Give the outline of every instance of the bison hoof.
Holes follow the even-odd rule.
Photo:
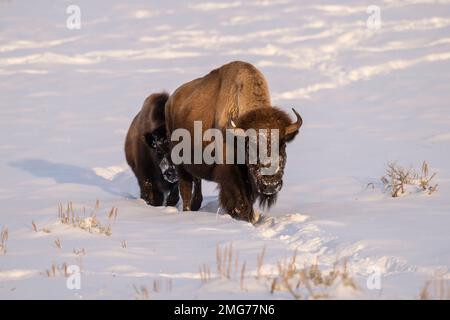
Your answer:
[[[158,207],[163,205],[163,203],[164,202],[155,200],[151,199],[153,200],[146,200],[146,202],[148,205]]]
[[[178,203],[179,199],[178,198],[176,199],[168,199],[166,203],[166,206],[176,207]]]
[[[191,205],[191,210],[194,211],[198,211],[200,209],[203,199],[201,196],[197,198],[195,198],[193,199]]]
[[[253,210],[246,210],[246,208],[241,208],[243,207],[239,208],[235,208],[229,213],[234,219],[241,220],[252,223],[254,223],[255,219],[255,216]]]
[[[178,203],[180,198],[178,192],[171,192],[167,198],[166,202],[166,206],[170,206],[175,207]]]

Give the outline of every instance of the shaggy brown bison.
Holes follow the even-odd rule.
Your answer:
[[[179,199],[178,180],[175,168],[168,157],[169,151],[169,147],[166,133],[164,111],[164,106],[169,96],[165,93],[157,93],[149,96],[145,101],[141,110],[134,119],[130,127],[126,138],[125,147],[126,160],[133,171],[138,181],[140,188],[141,198],[151,205],[155,206],[159,206],[163,205],[165,193],[169,193],[166,200],[166,205],[171,206],[175,206]]]
[[[209,129],[218,129],[225,134],[228,129],[236,127],[244,130],[253,129],[258,132],[263,130],[267,132],[278,129],[278,162],[275,172],[270,175],[261,174],[262,169],[266,167],[266,163],[250,163],[247,155],[244,163],[211,163],[186,162],[176,165],[179,179],[179,186],[183,204],[183,210],[196,210],[200,207],[202,199],[201,190],[201,178],[218,183],[220,204],[232,217],[253,222],[255,217],[253,205],[257,199],[262,207],[270,207],[275,203],[278,192],[281,188],[284,169],[286,162],[286,143],[292,141],[297,134],[302,124],[302,120],[299,114],[293,110],[298,120],[292,121],[286,112],[272,106],[267,83],[262,73],[249,63],[235,61],[214,70],[205,76],[187,83],[178,88],[170,97],[166,104],[165,113],[167,130],[169,135],[180,129],[190,132],[192,150],[191,154],[195,153],[194,148],[200,144],[204,151],[209,142],[194,140],[195,122],[200,120],[203,133]],[[177,143],[172,140],[171,144],[172,156]],[[272,140],[267,142],[266,150],[270,150]],[[248,138],[246,142],[248,152]]]

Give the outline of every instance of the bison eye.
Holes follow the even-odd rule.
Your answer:
[[[158,137],[156,135],[152,134],[145,134],[143,137],[144,140],[147,145],[151,148],[155,149],[157,146],[157,141]]]
[[[168,146],[168,142],[167,138],[158,138],[160,139],[156,140],[157,147],[163,149]]]

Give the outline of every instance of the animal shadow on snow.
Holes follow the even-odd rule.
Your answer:
[[[134,177],[127,171],[117,174],[111,181],[100,176],[91,168],[85,168],[73,165],[60,163],[56,163],[40,159],[25,159],[9,163],[10,167],[18,168],[40,178],[52,178],[58,183],[63,183],[78,184],[98,187],[107,192],[113,195],[128,198],[136,198],[135,194]],[[130,194],[129,190],[132,190],[134,194]]]
[[[112,195],[130,199],[138,199],[137,195],[139,191],[135,177],[130,170],[116,174],[112,180],[105,179],[97,174],[93,169],[67,164],[51,162],[46,160],[38,159],[25,159],[9,163],[10,167],[18,168],[35,176],[41,178],[49,178],[53,179],[58,183],[77,184],[98,187]],[[203,204],[199,211],[213,213],[223,214],[220,210],[217,196],[205,196]],[[181,200],[177,205],[181,207]]]

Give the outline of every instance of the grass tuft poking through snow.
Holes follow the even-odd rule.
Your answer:
[[[310,266],[306,266],[299,268],[297,264],[297,251],[291,258],[278,262],[278,275],[272,280],[271,291],[272,295],[276,291],[287,291],[296,299],[328,299],[333,297],[333,293],[341,288],[349,289],[355,291],[359,290],[355,282],[349,274],[346,261],[341,265],[336,262],[330,272],[324,272],[320,270],[317,261]]]
[[[237,255],[231,243],[222,247],[218,245],[216,253],[217,274],[211,274],[210,267],[206,264],[200,265],[199,270],[200,278],[202,285],[216,281],[227,280],[233,286],[243,291],[253,290],[250,288],[269,288],[271,294],[280,293],[286,293],[291,297],[295,299],[330,299],[338,297],[342,295],[353,296],[361,292],[355,281],[350,274],[346,259],[342,262],[335,262],[331,270],[325,271],[321,270],[317,261],[311,265],[299,266],[299,258],[297,250],[291,258],[279,260],[275,268],[271,268],[271,264],[265,264],[264,259],[267,254],[265,245],[260,252],[256,256],[256,262],[254,271],[247,272],[247,263],[245,262],[240,265],[237,259]],[[208,286],[214,286],[214,283]]]
[[[149,300],[150,298],[150,296],[148,288],[144,286],[137,287],[136,285],[133,285],[133,287],[135,291],[135,296],[136,300]]]
[[[220,279],[234,280],[239,279],[240,289],[244,291],[244,285],[246,273],[246,264],[245,260],[240,266],[238,255],[235,251],[232,243],[228,243],[230,244],[226,244],[222,247],[218,244],[216,248],[216,264],[217,278]],[[213,277],[210,266],[206,264],[202,264],[199,268],[199,273],[202,284],[206,284],[207,282],[211,281]],[[260,270],[262,267],[263,259],[265,251],[265,247],[260,255],[257,256],[258,265],[257,269]],[[261,272],[258,270],[258,274]]]
[[[167,292],[171,292],[172,288],[172,279],[168,278],[169,279],[164,279],[164,281],[161,279],[154,279],[150,290],[146,285],[139,286],[133,285],[133,288],[135,292],[135,299],[138,300],[149,300],[150,298],[150,293],[156,294],[160,293],[164,291]]]
[[[422,289],[420,293],[420,300],[450,300],[450,281],[445,279],[441,276],[431,280],[427,281],[425,285]]]
[[[97,213],[100,208],[100,203],[97,199],[94,209],[90,215],[86,217],[85,210],[83,217],[74,211],[72,202],[68,203],[66,210],[65,211],[62,204],[58,204],[58,219],[62,224],[66,224],[89,232],[90,233],[94,233],[103,234],[107,236],[112,236],[112,224],[116,221],[118,214],[118,208],[113,207],[107,216],[108,218],[108,222],[106,225],[100,221],[97,217]]]
[[[263,248],[260,254],[257,255],[257,279],[259,279],[261,277],[263,265],[264,265],[264,260],[266,252],[266,247],[263,247]]]
[[[34,232],[38,232],[38,228],[36,223],[33,221],[32,222],[32,228]]]
[[[7,250],[7,243],[9,235],[9,233],[8,228],[4,227],[1,232],[0,235],[0,254],[6,254]]]
[[[55,244],[58,249],[62,249],[62,244],[59,238],[58,237],[55,241]]]
[[[404,194],[408,191],[425,191],[430,195],[437,190],[438,185],[431,184],[431,180],[437,175],[434,172],[430,177],[428,164],[425,160],[422,165],[421,171],[419,175],[413,168],[406,168],[398,165],[397,163],[393,162],[388,163],[386,175],[381,178],[381,180],[385,187],[385,190],[389,191],[392,197],[398,197]],[[411,186],[414,190],[411,190]]]
[[[236,273],[238,269],[238,255],[234,252],[232,243],[228,244],[230,245],[225,245],[223,249],[219,246],[221,245],[217,245],[216,252],[216,258],[217,272],[220,277],[230,279],[234,270]]]
[[[199,269],[200,279],[202,283],[203,284],[207,283],[211,278],[211,271],[209,266],[205,264],[204,264],[199,267]]]
[[[60,266],[58,266],[54,263],[52,263],[51,267],[44,272],[45,275],[49,278],[53,278],[59,276],[69,277],[68,267],[67,263],[64,263]]]
[[[33,232],[37,232],[36,233],[41,231],[42,232],[48,234],[52,232],[47,228],[45,227],[41,229],[38,228],[37,223],[33,220],[31,224]]]

